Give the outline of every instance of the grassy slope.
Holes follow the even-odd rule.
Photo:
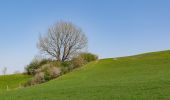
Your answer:
[[[170,100],[170,51],[163,51],[161,52],[144,54],[130,57],[119,58],[115,60],[111,59],[106,59],[93,62],[87,65],[82,68],[75,71],[50,82],[32,87],[0,93],[0,98],[3,100],[115,100],[162,100]]]
[[[14,74],[16,75],[10,75],[0,76],[0,92],[2,92],[6,90],[7,90],[7,85],[9,90],[17,88],[23,83],[27,81],[30,77],[31,76],[19,74]]]

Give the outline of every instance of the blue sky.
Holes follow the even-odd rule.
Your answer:
[[[38,39],[39,33],[45,33],[49,26],[60,20],[70,21],[83,29],[87,36],[89,40],[89,45],[88,49],[90,52],[98,54],[100,58],[104,58],[131,55],[146,52],[164,50],[170,49],[170,0],[0,0],[0,69],[3,67],[8,67],[8,73],[11,73],[17,70],[23,71],[25,65],[27,65],[38,52],[36,45]]]

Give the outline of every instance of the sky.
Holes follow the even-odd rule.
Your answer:
[[[109,58],[123,56],[133,55],[146,52],[165,50],[169,50],[170,48],[170,0],[0,0],[0,70],[4,67],[8,67],[7,74],[17,71],[23,72],[24,68],[36,55],[40,54],[36,46],[38,39],[39,35],[46,33],[47,29],[56,22],[61,20],[65,21],[69,21],[82,28],[89,40],[88,47],[88,51],[97,54],[101,58]]]

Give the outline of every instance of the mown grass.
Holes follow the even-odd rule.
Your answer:
[[[116,59],[105,59],[93,62],[88,64],[83,67],[63,76],[56,79],[43,84],[31,87],[0,93],[0,99],[5,100],[170,100],[170,51],[161,51],[163,52],[149,53],[135,56],[118,58]]]
[[[31,76],[19,74],[14,74],[12,75],[1,75],[0,78],[0,92],[5,92],[3,91],[11,90],[21,87],[23,83],[24,84]]]

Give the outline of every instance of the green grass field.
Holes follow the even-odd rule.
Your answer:
[[[7,90],[8,88],[8,90],[12,90],[18,88],[30,78],[30,76],[26,75],[18,74],[14,74],[16,75],[10,75],[0,76],[0,92],[2,92],[3,90],[3,92]]]
[[[170,51],[160,51],[162,52],[148,53],[134,56],[117,58],[118,59],[105,59],[89,63],[83,67],[63,76],[49,82],[31,87],[14,90],[4,92],[0,93],[0,100],[170,100]],[[15,81],[17,80],[12,79]]]

